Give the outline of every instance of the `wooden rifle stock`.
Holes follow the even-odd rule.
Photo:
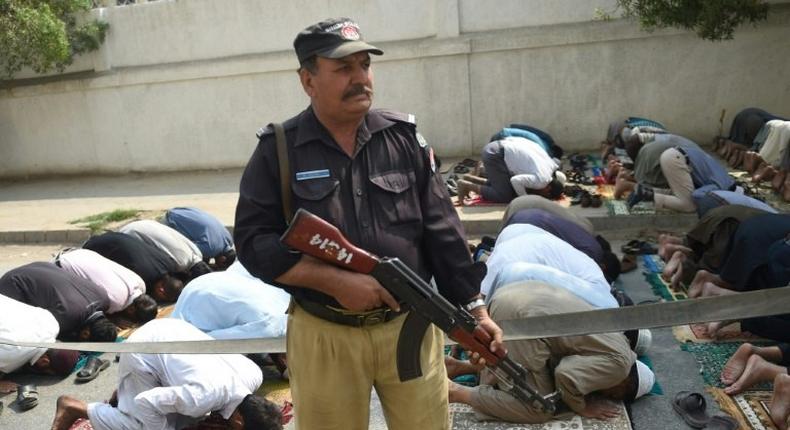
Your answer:
[[[351,244],[335,226],[306,210],[300,208],[296,213],[289,227],[283,235],[280,241],[292,248],[331,264],[356,272],[368,274],[380,263],[379,258],[368,252]]]

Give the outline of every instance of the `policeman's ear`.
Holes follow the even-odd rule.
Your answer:
[[[315,93],[314,86],[314,76],[306,67],[301,67],[298,72],[303,89],[309,97],[313,97]]]

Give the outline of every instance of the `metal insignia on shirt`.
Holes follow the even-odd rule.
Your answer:
[[[424,138],[425,137],[418,132],[417,131],[416,136],[417,140],[420,146],[420,147],[424,148],[428,146],[427,140]]]
[[[321,170],[315,170],[299,172],[296,173],[296,180],[301,181],[315,179],[326,178],[330,177],[330,171],[327,169],[323,169]]]

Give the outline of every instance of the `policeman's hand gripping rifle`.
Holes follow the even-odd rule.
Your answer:
[[[440,295],[428,284],[397,258],[380,258],[351,244],[336,227],[304,209],[299,209],[280,241],[288,246],[326,262],[348,270],[371,275],[410,311],[405,321],[398,341],[397,363],[400,380],[404,381],[416,378],[422,375],[420,367],[420,346],[426,329],[432,322],[467,350],[478,353],[492,372],[504,385],[512,387],[509,391],[527,406],[537,406],[553,414],[559,396],[557,392],[542,396],[527,383],[527,372],[523,367],[508,357],[504,350],[493,354],[489,349],[492,339],[490,335],[478,325],[474,317],[464,309],[453,305]]]

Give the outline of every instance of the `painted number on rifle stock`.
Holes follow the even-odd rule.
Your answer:
[[[334,241],[327,238],[321,238],[320,234],[316,234],[310,239],[309,244],[333,255],[338,261],[341,261],[349,265],[353,257],[353,253],[348,252],[346,248],[341,246]]]

